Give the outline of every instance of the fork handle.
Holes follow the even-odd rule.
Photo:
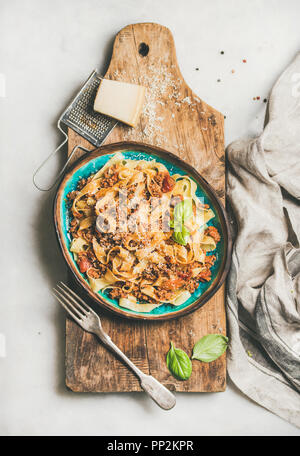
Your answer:
[[[109,336],[100,330],[97,333],[97,335],[101,341],[117,355],[120,357],[135,374],[139,378],[141,386],[146,393],[162,408],[165,410],[169,410],[173,408],[176,403],[176,399],[174,395],[164,386],[157,380],[153,377],[149,375],[144,374],[114,343]]]
[[[159,406],[165,410],[169,410],[173,408],[176,403],[176,399],[174,395],[164,386],[156,379],[149,375],[143,374],[141,381],[141,386],[148,394]]]

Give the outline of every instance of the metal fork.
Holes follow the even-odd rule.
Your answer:
[[[142,388],[160,407],[166,410],[170,410],[175,406],[176,402],[175,396],[165,387],[153,377],[145,374],[114,344],[109,336],[103,330],[99,316],[74,292],[66,285],[61,281],[54,290],[54,295],[69,314],[85,331],[95,334],[104,344],[107,347],[117,355],[130,368],[139,379]]]

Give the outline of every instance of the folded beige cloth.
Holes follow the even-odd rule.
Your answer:
[[[228,166],[227,183],[227,196],[236,224],[236,237],[233,250],[232,264],[227,283],[227,309],[230,344],[228,352],[228,372],[231,379],[242,392],[261,405],[290,422],[300,427],[300,242],[300,53],[273,86],[269,102],[269,121],[261,135],[254,140],[240,140],[233,143],[227,149]]]

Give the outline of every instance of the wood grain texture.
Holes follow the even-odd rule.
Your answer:
[[[225,188],[225,163],[224,152],[223,115],[208,105],[192,92],[185,82],[178,67],[172,33],[166,28],[156,24],[146,23],[127,26],[117,34],[114,44],[112,58],[105,77],[143,85],[147,88],[145,105],[137,129],[118,124],[106,140],[105,144],[126,140],[132,140],[162,147],[176,154],[196,168],[213,187],[220,198],[224,200]],[[196,340],[209,333],[226,333],[224,286],[203,307],[191,314],[175,320],[158,322],[128,321],[102,312],[101,317],[104,328],[119,347],[146,373],[150,373],[171,390],[190,392],[203,392],[224,391],[226,384],[226,361],[225,354],[217,360],[209,364],[193,361],[193,373],[188,381],[182,382],[175,380],[170,374],[166,366],[165,359],[171,341],[190,355]],[[83,392],[121,392],[141,390],[136,378],[126,367],[97,342],[94,336],[86,333],[67,318],[66,331],[66,385],[74,391]],[[73,131],[69,129],[69,154],[75,145],[79,144],[89,149],[94,147]],[[149,53],[143,57],[139,52],[141,42],[149,46]]]

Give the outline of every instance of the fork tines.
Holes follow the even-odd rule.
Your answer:
[[[54,289],[54,295],[61,304],[74,320],[80,324],[82,322],[83,318],[88,316],[92,312],[93,312],[91,308],[75,293],[65,284],[63,282],[59,282]]]

